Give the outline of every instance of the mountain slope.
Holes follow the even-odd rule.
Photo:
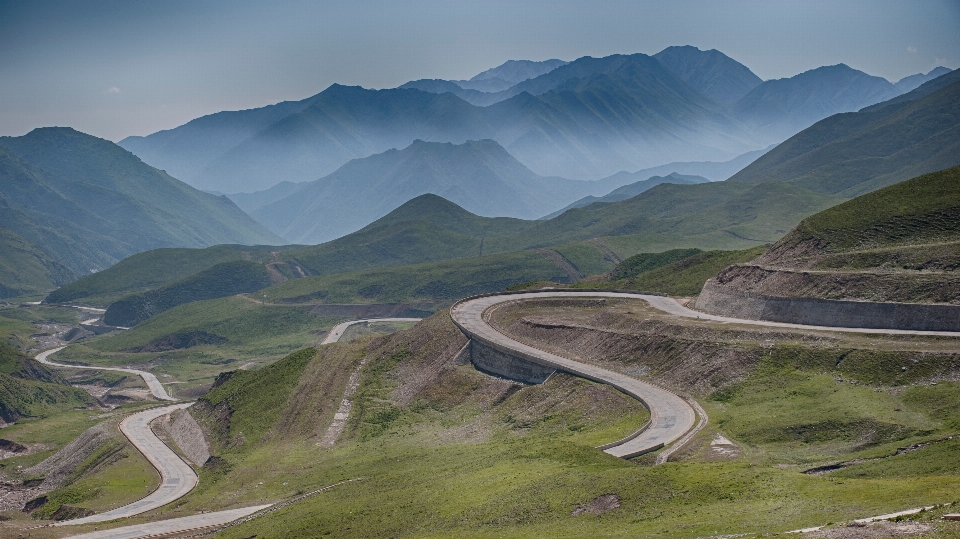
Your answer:
[[[884,79],[868,75],[842,64],[814,69],[789,78],[766,81],[752,90],[732,106],[731,113],[758,133],[773,140],[782,140],[831,115],[838,113],[855,111],[867,106],[896,97],[901,92]]]
[[[8,298],[53,289],[76,279],[78,275],[55,260],[48,254],[34,244],[0,225],[0,298]]]
[[[731,178],[730,182],[757,183],[771,181],[787,182],[811,190],[848,197],[855,196],[929,172],[960,165],[960,80],[918,99],[897,102],[899,98],[887,106],[874,106],[859,112],[835,115],[812,126],[775,148]],[[923,87],[913,91],[922,93]],[[937,79],[926,84],[935,84]]]
[[[714,49],[703,51],[691,46],[671,46],[653,56],[669,70],[700,93],[719,103],[734,103],[763,82],[763,81],[745,66]]]
[[[902,92],[909,92],[927,82],[950,72],[950,70],[942,66],[938,66],[926,74],[920,73],[902,78],[893,85]]]
[[[647,179],[624,185],[603,196],[588,196],[578,200],[565,207],[542,218],[547,220],[560,215],[570,209],[584,207],[594,203],[602,203],[615,202],[631,198],[651,188],[664,183],[681,184],[679,185],[705,183],[710,180],[699,176],[689,176],[673,173],[665,176],[653,176]]]
[[[0,419],[7,423],[13,423],[25,417],[39,417],[53,412],[89,406],[97,401],[82,389],[72,387],[59,376],[4,342],[0,341]]]
[[[510,60],[496,67],[484,71],[469,79],[469,82],[474,82],[492,79],[500,79],[515,84],[548,73],[553,70],[568,63],[558,59],[551,59],[543,61],[517,60]]]
[[[164,246],[205,246],[220,243],[274,243],[278,238],[254,221],[227,199],[200,192],[158,170],[145,165],[135,156],[111,143],[67,128],[43,128],[20,137],[0,137],[0,204],[0,225],[46,252],[47,256],[79,276],[103,269],[134,253]],[[57,279],[54,284],[62,284],[64,279]]]
[[[458,145],[417,141],[402,150],[394,150],[348,163],[335,173],[304,186],[292,195],[256,210],[253,216],[294,243],[321,243],[349,233],[385,215],[406,201],[425,193],[440,195],[478,215],[534,218],[574,199],[587,187],[581,182],[537,176],[510,155],[494,141],[482,140]]]

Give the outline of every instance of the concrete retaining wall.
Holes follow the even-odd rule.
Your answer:
[[[706,283],[696,303],[697,309],[713,314],[738,318],[820,326],[937,331],[960,331],[960,306],[904,303],[886,303],[826,300],[811,298],[788,298],[753,295],[728,291],[711,278]]]
[[[531,384],[543,383],[556,369],[519,356],[515,353],[501,348],[493,344],[486,344],[472,338],[469,346],[470,360],[478,370],[524,383]]]

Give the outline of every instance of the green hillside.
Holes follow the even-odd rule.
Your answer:
[[[223,262],[251,259],[266,262],[271,259],[270,251],[278,248],[270,246],[219,245],[202,249],[170,248],[156,249],[130,256],[107,269],[84,277],[63,286],[48,295],[44,302],[57,303],[77,301],[104,306],[124,296],[148,291],[188,277]]]
[[[730,183],[786,182],[805,189],[849,198],[926,173],[960,165],[960,80],[917,99],[880,104],[863,111],[832,116],[793,136],[732,177]],[[922,95],[925,91],[922,86],[915,91]]]
[[[155,315],[182,304],[208,299],[213,299],[243,293],[253,292],[270,285],[272,281],[270,273],[262,263],[242,261],[221,262],[187,278],[144,293],[125,297],[111,304],[107,309],[103,317],[104,323],[114,326],[131,327]]]
[[[225,198],[202,193],[160,171],[150,167],[128,152],[110,142],[66,128],[42,128],[20,137],[0,137],[0,225],[43,251],[48,270],[30,272],[38,282],[32,285],[31,291],[49,290],[53,285],[62,284],[68,275],[60,270],[49,276],[53,264],[59,264],[78,276],[101,270],[132,254],[161,247],[201,247],[222,243],[273,243],[278,239]],[[28,266],[36,264],[36,254],[23,259],[24,244],[19,248],[10,244],[8,236],[2,244],[12,273],[27,273],[14,261],[16,257]],[[0,285],[15,290],[24,289],[23,282],[3,280]]]
[[[808,217],[774,246],[765,260],[773,261],[788,256],[811,256],[817,253],[839,253],[901,247],[908,248],[916,246],[922,250],[925,245],[960,241],[960,166],[921,176],[872,192]]]
[[[7,423],[13,423],[24,417],[36,417],[74,408],[87,406],[94,403],[95,399],[81,389],[71,387],[59,376],[4,342],[0,341],[0,419]]]
[[[34,244],[0,225],[0,298],[9,298],[27,294],[46,291],[68,283],[78,277],[73,271],[54,260],[45,252]]]

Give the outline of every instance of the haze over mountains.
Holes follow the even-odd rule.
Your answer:
[[[701,51],[693,47],[670,47],[652,57],[642,54],[584,57],[571,62],[510,62],[472,78],[471,82],[524,79],[504,90],[484,91],[462,81],[416,81],[391,90],[368,90],[335,85],[305,100],[244,111],[218,113],[145,137],[129,137],[119,143],[153,165],[163,169],[201,189],[230,193],[260,191],[283,181],[311,181],[330,173],[350,160],[407,146],[415,140],[458,143],[492,138],[537,175],[593,179],[676,161],[722,161],[784,139],[830,114],[857,110],[901,93],[889,82],[841,65],[812,70],[789,79],[763,82],[743,65],[717,51]]]

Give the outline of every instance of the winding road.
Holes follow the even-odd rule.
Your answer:
[[[160,486],[149,495],[133,503],[105,512],[81,518],[57,523],[56,526],[84,524],[102,522],[134,516],[163,506],[186,495],[197,485],[198,477],[191,467],[153,433],[149,425],[151,421],[176,410],[189,407],[194,403],[181,403],[162,407],[149,409],[129,416],[119,423],[120,430],[157,470],[161,476]]]
[[[155,375],[151,373],[134,369],[124,368],[92,366],[82,366],[56,363],[48,360],[49,356],[67,347],[65,345],[57,348],[51,349],[40,353],[34,358],[39,362],[45,365],[61,368],[96,370],[104,370],[129,373],[139,376],[143,379],[151,392],[157,399],[167,401],[173,401],[177,400],[168,395],[165,389]]]
[[[362,323],[385,322],[419,322],[422,318],[377,318],[375,319],[363,319],[344,322],[334,326],[320,344],[326,344],[338,342],[348,327],[353,325]]]

